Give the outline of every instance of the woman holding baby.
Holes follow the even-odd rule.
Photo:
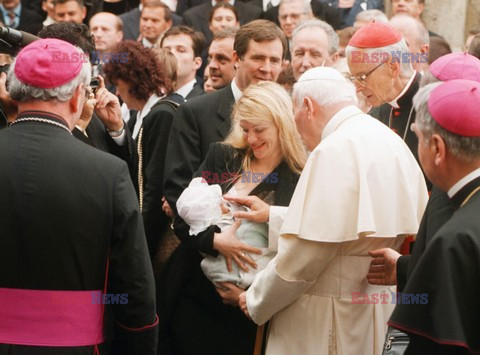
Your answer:
[[[234,354],[245,355],[253,353],[255,341],[256,325],[245,317],[237,306],[238,295],[244,290],[232,283],[212,283],[205,275],[200,266],[204,255],[223,256],[228,270],[239,269],[246,271],[256,266],[255,255],[261,253],[260,249],[244,243],[237,238],[241,221],[236,221],[227,229],[213,223],[195,235],[190,235],[191,227],[178,216],[175,221],[175,230],[182,242],[171,258],[167,266],[168,279],[164,280],[166,290],[159,302],[159,313],[163,321],[160,326],[160,342],[169,341],[167,348],[160,348],[161,353],[184,354]],[[232,130],[224,142],[212,144],[206,158],[194,177],[208,176],[206,183],[219,185],[224,196],[243,196],[254,195],[271,205],[288,206],[306,159],[306,153],[295,126],[291,99],[283,87],[271,82],[262,82],[246,89],[234,107],[232,115]],[[224,215],[230,211],[222,204]]]

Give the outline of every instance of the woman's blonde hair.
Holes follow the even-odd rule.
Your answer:
[[[175,56],[169,51],[165,49],[161,48],[152,48],[156,56],[165,69],[167,77],[171,80],[172,84],[172,91],[166,94],[170,94],[173,92],[173,88],[176,86],[177,78],[177,61]]]
[[[235,148],[245,151],[245,156],[242,166],[243,170],[250,170],[250,165],[254,156],[251,148],[244,138],[240,121],[243,120],[257,124],[266,122],[274,124],[278,130],[282,158],[293,172],[301,173],[306,161],[306,151],[296,128],[294,120],[292,101],[286,90],[276,83],[264,81],[248,87],[235,105],[232,114],[232,128],[224,143],[232,146]]]

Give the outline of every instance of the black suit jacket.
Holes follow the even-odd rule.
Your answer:
[[[328,23],[336,30],[341,29],[341,13],[337,8],[331,7],[326,4],[319,2],[316,0],[312,0],[311,5],[313,13],[315,17]],[[264,13],[263,18],[274,22],[279,26],[278,13],[279,5],[271,8]]]
[[[217,91],[194,98],[181,105],[175,115],[169,138],[167,156],[169,157],[166,163],[164,183],[164,194],[171,208],[176,212],[176,202],[185,187],[187,187],[193,175],[204,159],[211,143],[223,140],[227,135],[231,126],[231,120],[230,116],[234,100],[231,84],[224,88]]]
[[[140,11],[138,7],[137,7],[132,10],[124,14],[120,15],[120,17],[123,23],[123,31],[124,35],[123,40],[132,40],[136,41],[140,34],[139,30],[140,16]],[[172,14],[172,26],[180,25],[184,22],[181,17],[173,13]]]
[[[198,83],[195,83],[192,90],[189,93],[186,97],[185,99],[188,100],[193,98],[204,94],[205,93],[202,86]]]
[[[42,16],[29,9],[24,6],[23,5],[20,13],[19,24],[16,29],[30,33],[36,35],[43,27],[43,23],[42,25],[43,20]],[[0,10],[1,18],[2,23],[4,18],[3,11]]]
[[[136,147],[131,135],[131,131],[125,125],[125,144],[121,146],[116,143],[110,136],[106,129],[105,125],[101,121],[96,114],[93,114],[92,118],[86,129],[86,135],[76,128],[72,132],[74,136],[85,143],[97,148],[98,149],[112,154],[127,162],[132,179],[135,179],[138,162]]]
[[[209,17],[213,8],[210,0],[189,9],[183,13],[183,17],[185,24],[204,34],[206,38],[207,44],[211,43],[213,35],[209,28]],[[236,0],[234,5],[237,10],[240,24],[242,25],[251,21],[262,17],[262,10],[257,7],[242,2],[238,0]]]
[[[156,327],[148,327],[155,322],[155,292],[152,268],[149,260],[142,222],[134,189],[129,176],[126,164],[119,159],[83,143],[76,139],[66,130],[51,124],[27,121],[17,123],[0,132],[0,193],[2,197],[0,204],[0,223],[2,227],[0,242],[0,288],[85,291],[103,289],[106,270],[107,257],[109,256],[108,293],[128,293],[128,303],[124,305],[112,305],[115,321],[131,328],[147,328],[134,331],[118,328],[116,336],[127,353],[152,354],[156,344]],[[0,354],[30,354],[59,353],[58,348],[32,347],[21,346],[18,353],[6,344],[0,344]],[[62,124],[63,120],[55,115],[33,110],[18,117],[39,117]],[[62,347],[62,354],[93,354],[92,345],[78,348]],[[137,347],[126,343],[138,339]]]

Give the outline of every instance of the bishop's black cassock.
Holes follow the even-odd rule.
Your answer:
[[[411,341],[406,354],[455,354],[480,353],[479,323],[480,319],[480,222],[479,218],[480,204],[480,176],[466,185],[450,200],[455,211],[452,216],[435,234],[421,252],[419,257],[409,269],[409,276],[403,292],[410,295],[427,294],[428,304],[398,304],[388,324],[410,334]]]

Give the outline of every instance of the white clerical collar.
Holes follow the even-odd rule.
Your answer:
[[[448,196],[451,198],[456,194],[466,185],[478,177],[480,177],[480,168],[477,168],[477,169],[468,174],[452,186],[448,191]]]
[[[240,89],[236,83],[236,77],[232,80],[231,85],[232,92],[236,103],[239,100],[243,93]]]
[[[407,84],[399,95],[393,100],[389,102],[390,105],[395,108],[399,108],[398,101],[408,90],[412,84],[416,76],[417,72],[415,70],[412,75]]]
[[[152,94],[144,106],[141,111],[137,112],[137,120],[136,120],[132,135],[132,139],[136,139],[139,133],[141,127],[143,123],[143,118],[149,113],[151,109],[157,102],[160,98],[156,94]]]
[[[358,106],[350,105],[345,107],[336,113],[329,121],[325,127],[322,134],[321,141],[322,141],[332,133],[347,119],[358,114],[364,114],[364,112],[357,107]]]
[[[218,3],[222,1],[220,1],[212,0],[211,3],[212,3],[212,7],[213,7]],[[228,1],[229,4],[233,6],[234,6],[234,0],[232,0]],[[226,0],[225,2],[227,2]]]
[[[192,91],[194,86],[196,82],[196,80],[195,78],[174,92],[180,95],[184,98],[186,98],[188,94]]]
[[[268,4],[270,3],[272,7],[275,7],[279,5],[280,1],[281,0],[262,0],[262,5],[264,13],[265,12],[269,9],[269,5]]]

